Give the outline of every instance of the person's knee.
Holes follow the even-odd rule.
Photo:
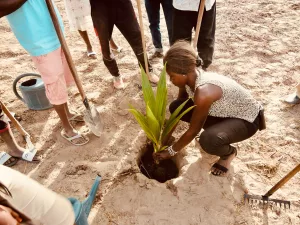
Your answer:
[[[226,144],[226,139],[228,139],[226,133],[224,132],[219,132],[205,131],[203,132],[202,132],[199,138],[199,143],[202,149],[209,154],[214,155],[219,155],[219,151],[221,147],[225,144]]]
[[[169,110],[171,114],[179,107],[178,103],[175,101],[173,101],[169,106]]]

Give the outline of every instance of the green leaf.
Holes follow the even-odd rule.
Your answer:
[[[161,129],[164,125],[166,111],[167,101],[167,93],[166,74],[166,66],[164,66],[164,68],[160,76],[160,77],[157,88],[156,99],[156,109],[154,113],[159,122]]]
[[[190,107],[183,112],[178,116],[177,117],[173,117],[172,121],[170,118],[167,122],[162,134],[162,140],[164,140],[164,139],[171,131],[174,127],[179,121],[182,117],[183,116],[195,107],[196,106],[192,106]],[[176,109],[171,116],[172,118],[172,116],[176,111]],[[181,103],[185,105],[186,102],[183,102],[185,103]]]
[[[130,107],[129,111],[132,113],[139,124],[146,134],[149,139],[157,145],[159,144],[154,136],[152,132],[148,126],[147,120],[145,116],[134,108],[135,107],[131,106]]]
[[[188,99],[179,106],[171,115],[168,121],[169,122],[175,119],[184,107],[186,103],[190,100],[190,98]]]
[[[155,100],[154,93],[149,80],[147,75],[142,66],[141,65],[142,82],[142,88],[145,104],[148,104],[151,109],[153,110],[155,106]]]
[[[159,124],[159,122],[154,115],[148,104],[147,104],[146,108],[146,112],[147,122],[148,126],[156,141],[155,142],[155,143],[159,143],[159,141],[161,133],[161,128]]]

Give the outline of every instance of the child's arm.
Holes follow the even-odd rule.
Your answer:
[[[11,13],[15,11],[21,7],[27,0],[0,0],[0,18],[10,14]]]

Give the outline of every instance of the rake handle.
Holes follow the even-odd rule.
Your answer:
[[[284,177],[268,191],[264,196],[264,197],[268,197],[270,196],[280,188],[296,174],[300,171],[300,164],[297,165],[299,166],[297,166]]]
[[[87,100],[86,99],[86,96],[82,86],[82,84],[77,73],[77,71],[74,64],[68,47],[61,29],[60,26],[52,1],[53,0],[46,0],[47,6],[52,20],[58,37],[61,44],[61,46],[65,55],[67,62],[72,74],[76,84],[81,96],[83,101]]]
[[[22,135],[25,139],[26,136],[29,136],[29,134],[24,130],[20,124],[10,112],[3,103],[3,102],[0,101],[0,103],[2,107],[3,112],[4,112],[11,121]]]
[[[198,40],[201,26],[203,16],[205,5],[205,0],[201,0],[198,16],[196,29],[195,34],[195,36],[193,42],[193,46],[195,50],[197,47]]]
[[[139,17],[139,21],[141,30],[141,34],[143,49],[144,55],[145,67],[147,75],[149,76],[148,57],[147,59],[146,48],[145,39],[144,28],[142,15],[141,2],[140,0],[137,0],[138,11]]]

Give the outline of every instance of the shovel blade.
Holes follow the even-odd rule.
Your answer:
[[[100,116],[100,114],[94,106],[90,104],[90,106],[89,111],[87,108],[86,111],[84,113],[84,120],[86,124],[92,132],[93,133],[97,136],[100,137],[103,130],[103,125]]]

